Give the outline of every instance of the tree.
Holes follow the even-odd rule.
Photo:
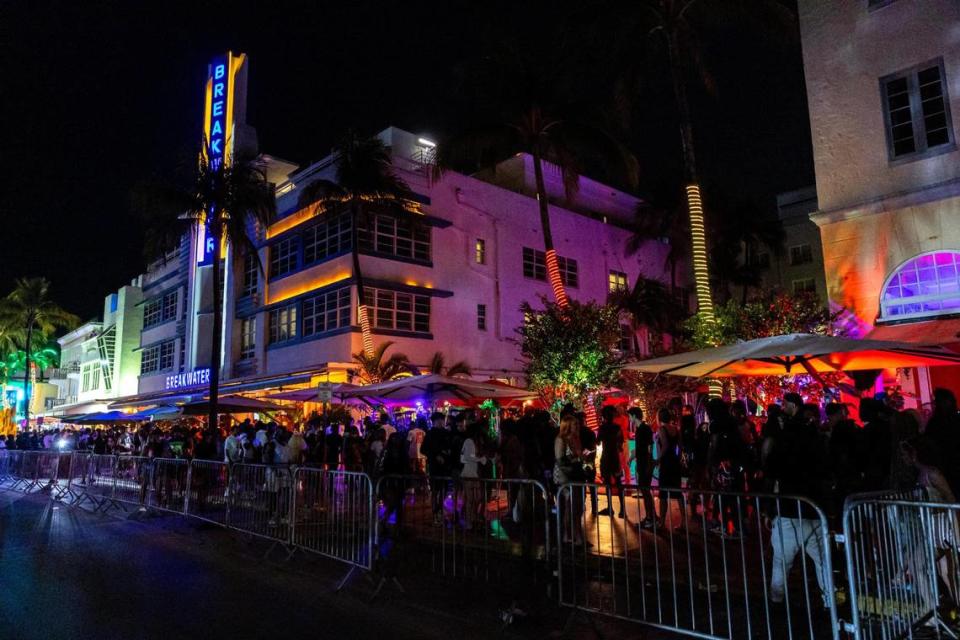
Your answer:
[[[659,334],[677,335],[680,331],[686,313],[670,290],[660,281],[640,276],[631,289],[617,292],[611,298],[610,302],[620,310],[629,314],[632,328],[636,330],[642,327]]]
[[[258,254],[253,240],[259,230],[268,226],[276,215],[276,203],[273,185],[268,182],[264,165],[260,158],[244,156],[227,157],[224,162],[213,161],[205,139],[199,155],[185,186],[158,181],[141,187],[135,194],[135,205],[150,222],[146,243],[151,259],[162,258],[180,243],[184,234],[189,233],[193,225],[205,226],[214,239],[212,276],[213,320],[211,332],[210,397],[209,426],[214,429],[218,423],[218,408],[220,369],[222,353],[223,310],[221,268],[223,243],[230,245],[238,256]]]
[[[755,339],[793,333],[807,333],[823,335],[839,335],[834,323],[843,311],[832,312],[824,305],[815,292],[788,293],[781,290],[772,289],[761,292],[744,304],[734,298],[717,307],[716,321],[708,325],[701,317],[693,316],[686,324],[692,335],[692,346],[697,349]],[[821,374],[818,379],[802,373],[792,376],[740,377],[732,380],[739,393],[762,403],[785,392],[802,390],[807,394],[818,398],[823,392],[824,382],[831,387],[841,387],[841,374]]]
[[[679,121],[679,140],[683,169],[684,193],[689,227],[692,263],[699,313],[706,324],[715,321],[708,261],[708,248],[700,174],[695,146],[694,123],[689,94],[690,77],[695,76],[709,89],[713,89],[713,80],[704,66],[699,37],[704,30],[731,22],[731,18],[761,17],[761,21],[771,24],[793,20],[784,7],[771,0],[636,0],[625,9],[620,2],[613,2],[595,23],[593,31],[607,43],[614,42],[606,48],[620,59],[637,56],[653,62],[658,68],[666,70]],[[632,87],[638,84],[630,79],[621,79],[620,86]],[[638,56],[636,50],[638,43],[646,47]],[[628,73],[636,73],[638,69],[628,64]]]
[[[409,362],[409,358],[404,354],[396,353],[385,359],[385,352],[395,343],[391,341],[386,341],[377,346],[370,357],[362,351],[352,355],[354,363],[359,366],[354,373],[362,385],[374,384],[420,373]]]
[[[544,310],[536,310],[527,302],[521,308],[527,321],[518,330],[521,351],[526,360],[525,372],[530,388],[536,391],[548,407],[554,407],[559,402],[584,403],[589,395],[609,384],[616,378],[618,360],[616,350],[620,337],[619,312],[611,305],[570,301],[566,307],[543,300]]]
[[[409,198],[410,190],[406,183],[395,175],[389,149],[380,139],[360,136],[356,131],[348,131],[339,141],[333,152],[335,168],[335,181],[317,180],[306,185],[301,191],[299,201],[300,207],[313,206],[316,214],[329,213],[346,206],[351,216],[351,250],[353,277],[356,286],[364,355],[369,359],[374,355],[374,350],[360,261],[359,228],[372,214],[383,213],[403,218],[404,222],[414,227],[419,223],[415,203]]]
[[[17,279],[15,288],[6,298],[0,313],[0,325],[11,327],[23,333],[24,369],[24,419],[29,424],[31,395],[30,376],[35,338],[44,341],[59,329],[71,329],[79,325],[79,318],[63,309],[53,301],[50,295],[50,283],[46,279],[39,277]]]
[[[429,367],[429,372],[432,374],[444,375],[450,377],[463,376],[468,377],[472,374],[472,370],[469,364],[465,361],[459,361],[449,366],[445,366],[445,357],[442,352],[437,351],[433,355]]]
[[[19,348],[10,351],[2,366],[11,372],[16,371],[24,371],[33,368],[38,372],[38,377],[42,382],[44,379],[43,374],[47,369],[59,366],[60,358],[60,351],[58,343],[53,340],[44,340],[37,344],[38,340],[34,340],[34,345],[28,361],[32,362],[32,367],[27,364],[28,360],[26,351]]]
[[[546,269],[556,303],[563,307],[569,302],[560,273],[550,219],[549,196],[544,176],[545,166],[561,174],[566,201],[572,200],[578,190],[580,170],[588,159],[632,186],[636,180],[636,162],[633,156],[598,124],[599,118],[591,115],[564,95],[571,71],[565,52],[551,47],[549,61],[539,60],[514,49],[507,49],[489,58],[487,67],[472,75],[485,79],[478,82],[485,97],[495,102],[474,126],[441,141],[437,149],[435,175],[438,179],[448,169],[471,170],[494,170],[497,164],[518,153],[528,153],[532,160],[537,201],[545,253]]]

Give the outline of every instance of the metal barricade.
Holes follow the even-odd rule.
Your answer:
[[[458,479],[412,475],[388,475],[378,479],[376,489],[378,502],[377,539],[381,562],[387,564],[392,575],[413,574],[425,570],[444,577],[465,577],[524,588],[528,577],[545,584],[551,542],[548,492],[539,482],[523,479]]]
[[[95,509],[106,508],[113,504],[114,487],[117,470],[118,456],[102,454],[89,454],[82,461],[82,470],[77,478],[71,480],[69,492],[73,505],[80,506],[86,501],[91,502]]]
[[[291,533],[290,520],[292,488],[293,484],[292,471],[286,467],[252,464],[233,464],[230,469],[230,478],[228,502],[229,516],[227,523],[228,527],[251,535],[283,543],[289,543]]]
[[[955,615],[960,589],[960,533],[958,527],[960,504],[927,503],[918,495],[881,496],[864,494],[851,496],[844,505],[843,522],[848,579],[850,584],[851,622],[848,629],[856,639],[933,637],[958,638],[960,634]]]
[[[20,466],[23,452],[18,450],[8,450],[2,451],[2,462],[0,462],[0,488],[11,488],[17,479],[17,473]]]
[[[837,638],[839,633],[833,584],[830,539],[826,516],[820,508],[806,499],[788,496],[665,489],[627,486],[622,497],[600,485],[576,483],[563,485],[557,492],[556,530],[558,534],[557,572],[561,605],[697,637],[730,640],[745,638]]]
[[[373,489],[370,477],[362,473],[299,467],[292,474],[292,487],[284,487],[283,475],[278,475],[274,485],[278,491],[277,499],[280,510],[286,505],[284,496],[289,492],[292,505],[290,512],[292,524],[291,544],[299,548],[341,561],[356,567],[368,570],[372,569],[374,532]]]
[[[125,505],[132,505],[137,506],[142,510],[147,509],[147,495],[151,488],[152,475],[154,460],[146,457],[138,456],[116,456],[113,471],[113,491],[107,499],[109,505],[116,506],[125,510]]]
[[[71,487],[73,483],[81,478],[85,469],[85,461],[88,453],[84,451],[75,451],[61,454],[59,459],[56,480],[53,486],[53,498],[57,500],[69,499],[72,500]]]
[[[190,465],[190,473],[189,490],[185,507],[184,515],[220,525],[226,526],[229,515],[229,506],[228,502],[230,475],[229,465],[223,462],[208,460],[191,460]]]
[[[55,495],[55,490],[58,482],[61,458],[69,463],[69,453],[62,453],[58,451],[42,451],[38,452],[37,468],[35,480],[35,486],[41,491],[49,491]]]
[[[190,461],[184,459],[156,458],[151,461],[151,481],[148,488],[146,504],[149,508],[186,515],[186,497],[190,491],[189,482]]]

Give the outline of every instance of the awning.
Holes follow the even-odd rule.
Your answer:
[[[960,318],[951,318],[947,319],[932,320],[891,325],[878,325],[864,337],[873,340],[895,341],[931,345],[944,345],[960,343]]]
[[[354,390],[341,393],[342,397],[351,397],[398,402],[423,401],[433,402],[442,401],[467,401],[475,399],[526,399],[536,397],[533,393],[523,389],[501,384],[492,384],[462,378],[441,376],[436,374],[411,376],[376,384],[358,387]]]
[[[278,410],[282,408],[272,403],[242,396],[221,396],[217,403],[218,414],[248,413]],[[209,411],[210,405],[209,398],[190,402],[183,405],[182,410],[183,415],[204,415]]]
[[[305,402],[318,402],[319,389],[314,387],[280,392],[267,396],[266,400],[281,400]],[[346,383],[336,383],[330,385],[331,395],[335,398],[339,398],[345,393],[359,388],[360,386]]]

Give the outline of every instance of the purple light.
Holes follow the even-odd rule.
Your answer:
[[[960,251],[938,251],[917,256],[904,263],[891,275],[884,287],[881,299],[881,317],[885,319],[894,318],[901,319],[930,317],[960,312]]]

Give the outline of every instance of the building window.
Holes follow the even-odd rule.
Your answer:
[[[430,329],[430,297],[381,289],[366,288],[364,292],[365,303],[368,307],[373,328],[428,333]]]
[[[329,257],[341,254],[350,250],[352,237],[351,228],[351,216],[347,214],[340,214],[331,217],[307,230],[304,234],[303,241],[304,263],[308,264],[321,261]]]
[[[430,227],[419,221],[414,220],[409,216],[397,216],[381,214],[360,222],[358,229],[359,246],[362,251],[378,254],[385,254],[429,263],[431,257],[431,246]]]
[[[257,255],[251,251],[244,256],[242,282],[241,297],[250,296],[255,294],[258,288],[259,272],[259,263]]]
[[[159,344],[143,349],[141,359],[141,374],[147,374],[173,369],[175,340],[170,340]]]
[[[629,324],[620,324],[620,339],[618,344],[618,348],[621,354],[632,354],[635,350],[635,334],[632,328]]]
[[[486,249],[485,240],[479,238],[475,240],[475,260],[476,264],[482,265],[486,265]]]
[[[100,383],[100,373],[101,373],[99,364],[95,364],[91,369],[90,384],[90,390],[95,391],[99,389]]]
[[[255,356],[256,344],[256,316],[241,319],[241,336],[240,359],[250,359]]]
[[[751,254],[749,264],[752,268],[763,270],[769,269],[771,264],[770,252],[761,252],[757,253]],[[809,245],[803,245],[808,247],[809,250]],[[810,259],[812,262],[812,255]]]
[[[816,283],[814,278],[805,278],[792,281],[793,293],[800,293],[811,292],[816,293]]]
[[[885,284],[881,297],[881,318],[886,319],[902,319],[926,317],[960,313],[960,251],[941,251],[920,255],[907,261],[894,272]]]
[[[486,304],[477,304],[477,329],[481,331],[487,331],[487,309]]]
[[[269,312],[269,343],[272,344],[288,341],[296,338],[297,334],[297,307],[295,304],[275,309]]]
[[[309,336],[350,326],[351,299],[350,292],[350,287],[344,287],[333,291],[303,300],[302,308],[303,336]]]
[[[625,273],[619,271],[611,270],[608,276],[608,293],[613,294],[626,291],[628,287],[627,276]]]
[[[525,246],[522,251],[523,261],[523,277],[544,281],[547,279],[546,264],[546,253]],[[578,265],[576,260],[558,256],[558,265],[562,282],[566,287],[577,288],[579,284]]]
[[[790,265],[795,266],[810,263],[813,261],[811,244],[802,244],[790,247]]]
[[[278,277],[294,271],[297,267],[297,241],[296,237],[291,237],[280,241],[270,247],[270,278]]]
[[[177,291],[171,291],[162,296],[153,299],[147,302],[144,306],[144,317],[143,324],[144,328],[149,328],[175,319],[177,310],[178,295]]]
[[[943,63],[941,59],[881,79],[881,85],[889,155],[892,160],[934,150],[950,148],[955,142],[949,110],[949,100],[944,81],[945,77]]]
[[[90,369],[88,366],[84,366],[82,370],[82,377],[81,392],[88,392],[90,389]]]

